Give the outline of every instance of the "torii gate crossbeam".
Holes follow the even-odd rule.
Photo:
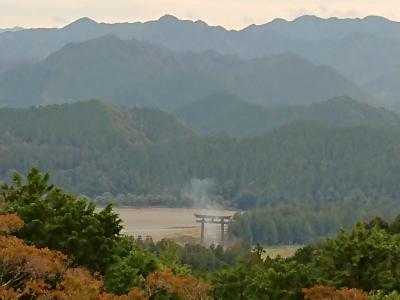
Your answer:
[[[229,222],[231,218],[231,216],[216,216],[210,215],[194,214],[197,220],[196,221],[197,223],[201,223],[201,244],[204,244],[205,236],[205,224],[220,224],[221,226],[221,243],[223,244],[225,240],[225,225],[229,224]]]

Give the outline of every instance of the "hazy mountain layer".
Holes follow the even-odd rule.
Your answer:
[[[374,95],[375,99],[381,99],[381,104],[386,106],[396,111],[400,111],[400,65],[398,68],[384,74],[376,78],[371,80],[362,86],[364,89]]]
[[[264,25],[250,26],[240,31],[229,31],[221,27],[209,26],[205,23],[180,20],[172,16],[166,16],[156,21],[113,24],[97,23],[89,18],[83,18],[61,29],[31,29],[0,33],[0,62],[29,62],[42,60],[52,53],[59,50],[70,42],[82,42],[100,37],[111,33],[125,40],[135,39],[159,44],[172,50],[201,52],[207,50],[215,50],[222,54],[235,55],[244,58],[254,58],[291,52],[313,62],[330,65],[354,82],[362,85],[376,80],[377,95],[384,95],[377,103],[392,108],[399,97],[398,91],[380,81],[381,76],[386,76],[400,67],[398,56],[400,52],[400,23],[373,16],[362,19],[323,19],[312,16],[304,16],[292,21],[277,19]]]
[[[239,137],[252,136],[270,131],[288,123],[295,121],[310,120],[332,127],[359,126],[364,126],[388,128],[400,128],[400,116],[381,108],[376,108],[366,104],[358,102],[350,98],[344,97],[337,98],[327,101],[304,106],[287,106],[267,108],[240,100],[231,95],[224,95],[218,94],[190,105],[179,111],[178,115],[194,128],[200,132],[207,134],[214,133],[224,133],[232,136]]]
[[[245,60],[230,56],[224,56],[210,51],[201,53],[185,52],[174,52],[155,45],[137,41],[123,41],[112,35],[78,44],[70,44],[38,64],[20,67],[0,76],[0,103],[4,106],[20,106],[69,102],[85,99],[106,99],[116,103],[154,107],[172,111],[216,93],[229,93],[253,103],[269,106],[274,105],[291,105],[312,103],[343,95],[351,96],[357,99],[370,99],[367,95],[330,67],[313,64],[294,55],[288,54]]]
[[[262,55],[269,54],[279,48],[285,47],[284,42],[297,43],[300,48],[308,42],[323,41],[339,41],[349,37],[362,36],[373,36],[388,39],[400,39],[400,24],[381,17],[367,17],[363,19],[340,19],[336,18],[324,19],[313,16],[304,16],[291,21],[277,19],[262,25],[252,25],[239,31],[229,31],[222,27],[210,26],[200,20],[196,22],[176,19],[176,17],[167,15],[156,21],[112,24],[98,23],[88,18],[82,18],[60,29],[29,29],[12,32],[0,36],[0,58],[8,58],[14,60],[29,59],[42,59],[71,42],[79,42],[102,36],[111,33],[116,35],[123,39],[138,39],[162,44],[171,49],[199,51],[210,49],[218,50],[224,53],[235,53],[250,56],[253,51],[264,51]],[[269,44],[269,49],[255,49],[257,42]],[[255,39],[260,36],[264,36],[263,42]],[[243,45],[244,41],[252,43]],[[31,47],[34,43],[37,47]],[[289,50],[287,45],[285,52]],[[300,49],[294,48],[294,52]]]

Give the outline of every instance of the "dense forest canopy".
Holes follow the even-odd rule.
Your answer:
[[[253,194],[257,199],[257,205],[271,204],[280,201],[291,201],[308,198],[323,201],[333,201],[341,198],[354,190],[360,190],[370,196],[396,198],[400,193],[397,183],[397,150],[399,146],[397,115],[360,105],[363,110],[353,110],[353,115],[360,115],[359,120],[347,116],[348,112],[336,115],[337,120],[348,118],[350,126],[344,126],[342,122],[326,121],[329,126],[317,122],[299,121],[290,122],[268,133],[254,137],[237,139],[226,136],[201,136],[175,117],[157,110],[119,108],[97,101],[25,109],[0,109],[1,152],[0,175],[5,180],[12,170],[27,171],[33,164],[52,172],[54,182],[75,192],[95,197],[107,192],[115,194],[169,194],[179,197],[183,187],[194,178],[211,178],[216,184],[214,194],[220,195],[234,206],[242,194]],[[328,108],[342,105],[343,101],[329,102]]]
[[[168,194],[179,196],[184,186],[194,178],[211,178],[217,183],[214,193],[235,204],[242,194],[251,194],[257,198],[257,205],[262,205],[307,198],[322,201],[336,201],[354,190],[359,190],[372,197],[386,197],[394,199],[400,195],[400,191],[397,184],[399,139],[396,115],[372,109],[368,113],[369,124],[361,116],[359,124],[353,119],[353,126],[332,125],[328,127],[317,122],[300,121],[288,124],[263,135],[247,138],[237,139],[226,136],[200,136],[177,118],[157,110],[145,109],[129,109],[114,107],[103,102],[91,101],[74,104],[25,109],[0,109],[1,150],[0,172],[3,179],[7,178],[12,170],[25,171],[35,164],[52,172],[54,182],[75,192],[92,196],[97,196],[107,192],[129,194]]]

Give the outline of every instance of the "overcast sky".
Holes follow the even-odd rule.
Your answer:
[[[92,18],[100,22],[128,22],[152,20],[166,14],[171,14],[183,19],[203,20],[212,25],[221,25],[228,28],[242,28],[253,23],[258,24],[267,22],[275,18],[293,19],[301,15],[310,14],[326,17],[343,17],[347,18],[362,17],[369,15],[380,15],[400,22],[400,0],[0,0],[0,28],[5,28],[17,26],[32,27],[60,27],[72,21],[84,16]]]

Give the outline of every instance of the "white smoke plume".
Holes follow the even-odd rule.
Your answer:
[[[212,192],[215,186],[215,181],[209,178],[203,179],[193,178],[188,185],[185,186],[182,193],[182,197],[186,198],[191,200],[195,208],[211,210],[220,210],[221,206],[214,201],[215,197],[213,197]]]
[[[222,207],[219,203],[218,199],[213,192],[216,185],[214,180],[209,178],[203,179],[193,178],[190,183],[186,185],[182,192],[182,198],[190,199],[193,204],[193,207],[197,209],[199,214],[214,215],[216,216],[225,214]],[[207,244],[218,244],[220,241],[220,236],[221,232],[220,225],[216,224],[205,224],[205,240]]]

